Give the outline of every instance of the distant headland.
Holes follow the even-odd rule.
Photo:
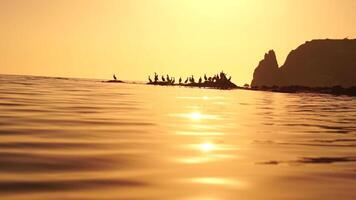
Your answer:
[[[348,88],[356,86],[356,39],[345,39],[337,40],[326,39],[322,40],[316,40],[308,41],[301,45],[296,49],[290,52],[284,64],[279,68],[276,58],[275,52],[272,50],[265,54],[264,59],[260,61],[254,72],[251,87],[259,88],[264,87],[288,87],[293,86],[306,87],[310,87],[314,88],[319,87],[337,87]]]

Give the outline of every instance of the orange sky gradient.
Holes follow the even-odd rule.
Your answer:
[[[305,41],[318,38],[356,38],[356,1],[352,0],[223,0],[217,1],[199,0],[52,0],[0,0],[0,74],[23,74],[53,76],[99,78],[110,79],[113,72],[117,73],[120,79],[129,80],[146,80],[148,74],[155,72],[177,76],[212,74],[222,70],[231,74],[234,82],[240,85],[246,82],[250,83],[254,69],[269,49],[274,49],[277,53],[279,65],[283,64],[287,54]]]

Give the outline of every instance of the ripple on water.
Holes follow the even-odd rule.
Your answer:
[[[339,198],[342,193],[346,199],[356,199],[356,194],[351,186],[355,185],[356,153],[356,99],[353,97],[305,94],[288,94],[239,90],[224,91],[175,87],[155,87],[138,84],[106,84],[96,80],[70,79],[23,76],[10,76],[0,75],[0,195],[15,199],[35,200],[40,199],[175,199],[285,199],[291,197],[298,199],[316,199],[328,192],[329,199]]]

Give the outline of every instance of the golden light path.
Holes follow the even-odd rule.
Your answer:
[[[194,112],[190,114],[190,118],[193,120],[201,120],[202,118],[202,114],[198,112]]]
[[[224,178],[218,177],[201,177],[197,178],[194,178],[190,179],[189,178],[190,182],[195,183],[211,185],[222,185],[227,186],[238,187],[245,186],[245,184],[241,182],[231,179]]]
[[[200,106],[188,108],[192,110],[192,111],[184,113],[179,113],[170,115],[173,117],[184,120],[183,123],[186,123],[187,126],[183,127],[174,132],[178,135],[194,136],[203,141],[199,142],[201,143],[187,144],[181,147],[191,152],[191,155],[183,157],[177,159],[179,163],[192,164],[197,164],[202,163],[211,162],[223,159],[231,158],[233,156],[226,154],[222,152],[226,150],[230,150],[224,145],[220,144],[216,144],[210,137],[214,137],[224,135],[224,133],[218,125],[214,125],[215,123],[209,123],[222,118],[217,115],[207,114],[207,112],[202,112]],[[199,97],[188,97],[205,101],[211,98],[207,96],[201,96]]]
[[[192,151],[192,156],[185,157],[176,159],[178,162],[188,164],[198,164],[211,162],[215,162],[221,160],[230,159],[238,157],[237,155],[230,155],[232,154],[225,152],[228,151],[235,150],[239,149],[237,147],[233,148],[226,145],[218,144],[208,141],[197,144],[192,144],[184,145],[183,148]]]
[[[199,145],[200,150],[203,152],[209,152],[214,150],[215,148],[216,150],[216,146],[212,143],[208,142],[204,143],[203,143]]]
[[[205,114],[199,111],[194,111],[189,113],[185,113],[171,114],[170,116],[183,118],[192,120],[196,121],[203,120],[215,120],[219,119],[219,117],[215,115]]]
[[[170,116],[182,122],[185,126],[178,127],[175,134],[187,137],[195,137],[196,141],[178,146],[185,153],[177,158],[174,158],[175,162],[188,165],[204,166],[209,164],[207,163],[219,163],[219,162],[238,157],[237,155],[231,153],[236,151],[239,147],[233,147],[218,140],[220,138],[226,134],[226,124],[222,123],[223,115],[217,115],[204,108],[206,103],[212,103],[221,102],[221,97],[214,97],[202,95],[203,96],[189,97],[180,97],[179,99],[186,101],[198,101],[197,103],[191,104],[187,107],[188,111],[181,113],[170,114]],[[240,189],[246,186],[244,182],[228,177],[226,177],[222,174],[213,174],[205,173],[195,177],[193,177],[178,179],[186,183],[195,184],[203,186],[215,186],[232,188],[236,189]],[[213,198],[198,197],[194,199],[215,199]]]

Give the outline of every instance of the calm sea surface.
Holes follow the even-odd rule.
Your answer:
[[[135,84],[113,84],[92,80],[0,75],[0,199],[33,200],[77,200],[81,199],[130,200],[165,200],[169,199],[190,200],[270,199],[356,199],[356,97],[309,94],[288,94],[241,90],[223,91],[208,89],[150,86]]]

